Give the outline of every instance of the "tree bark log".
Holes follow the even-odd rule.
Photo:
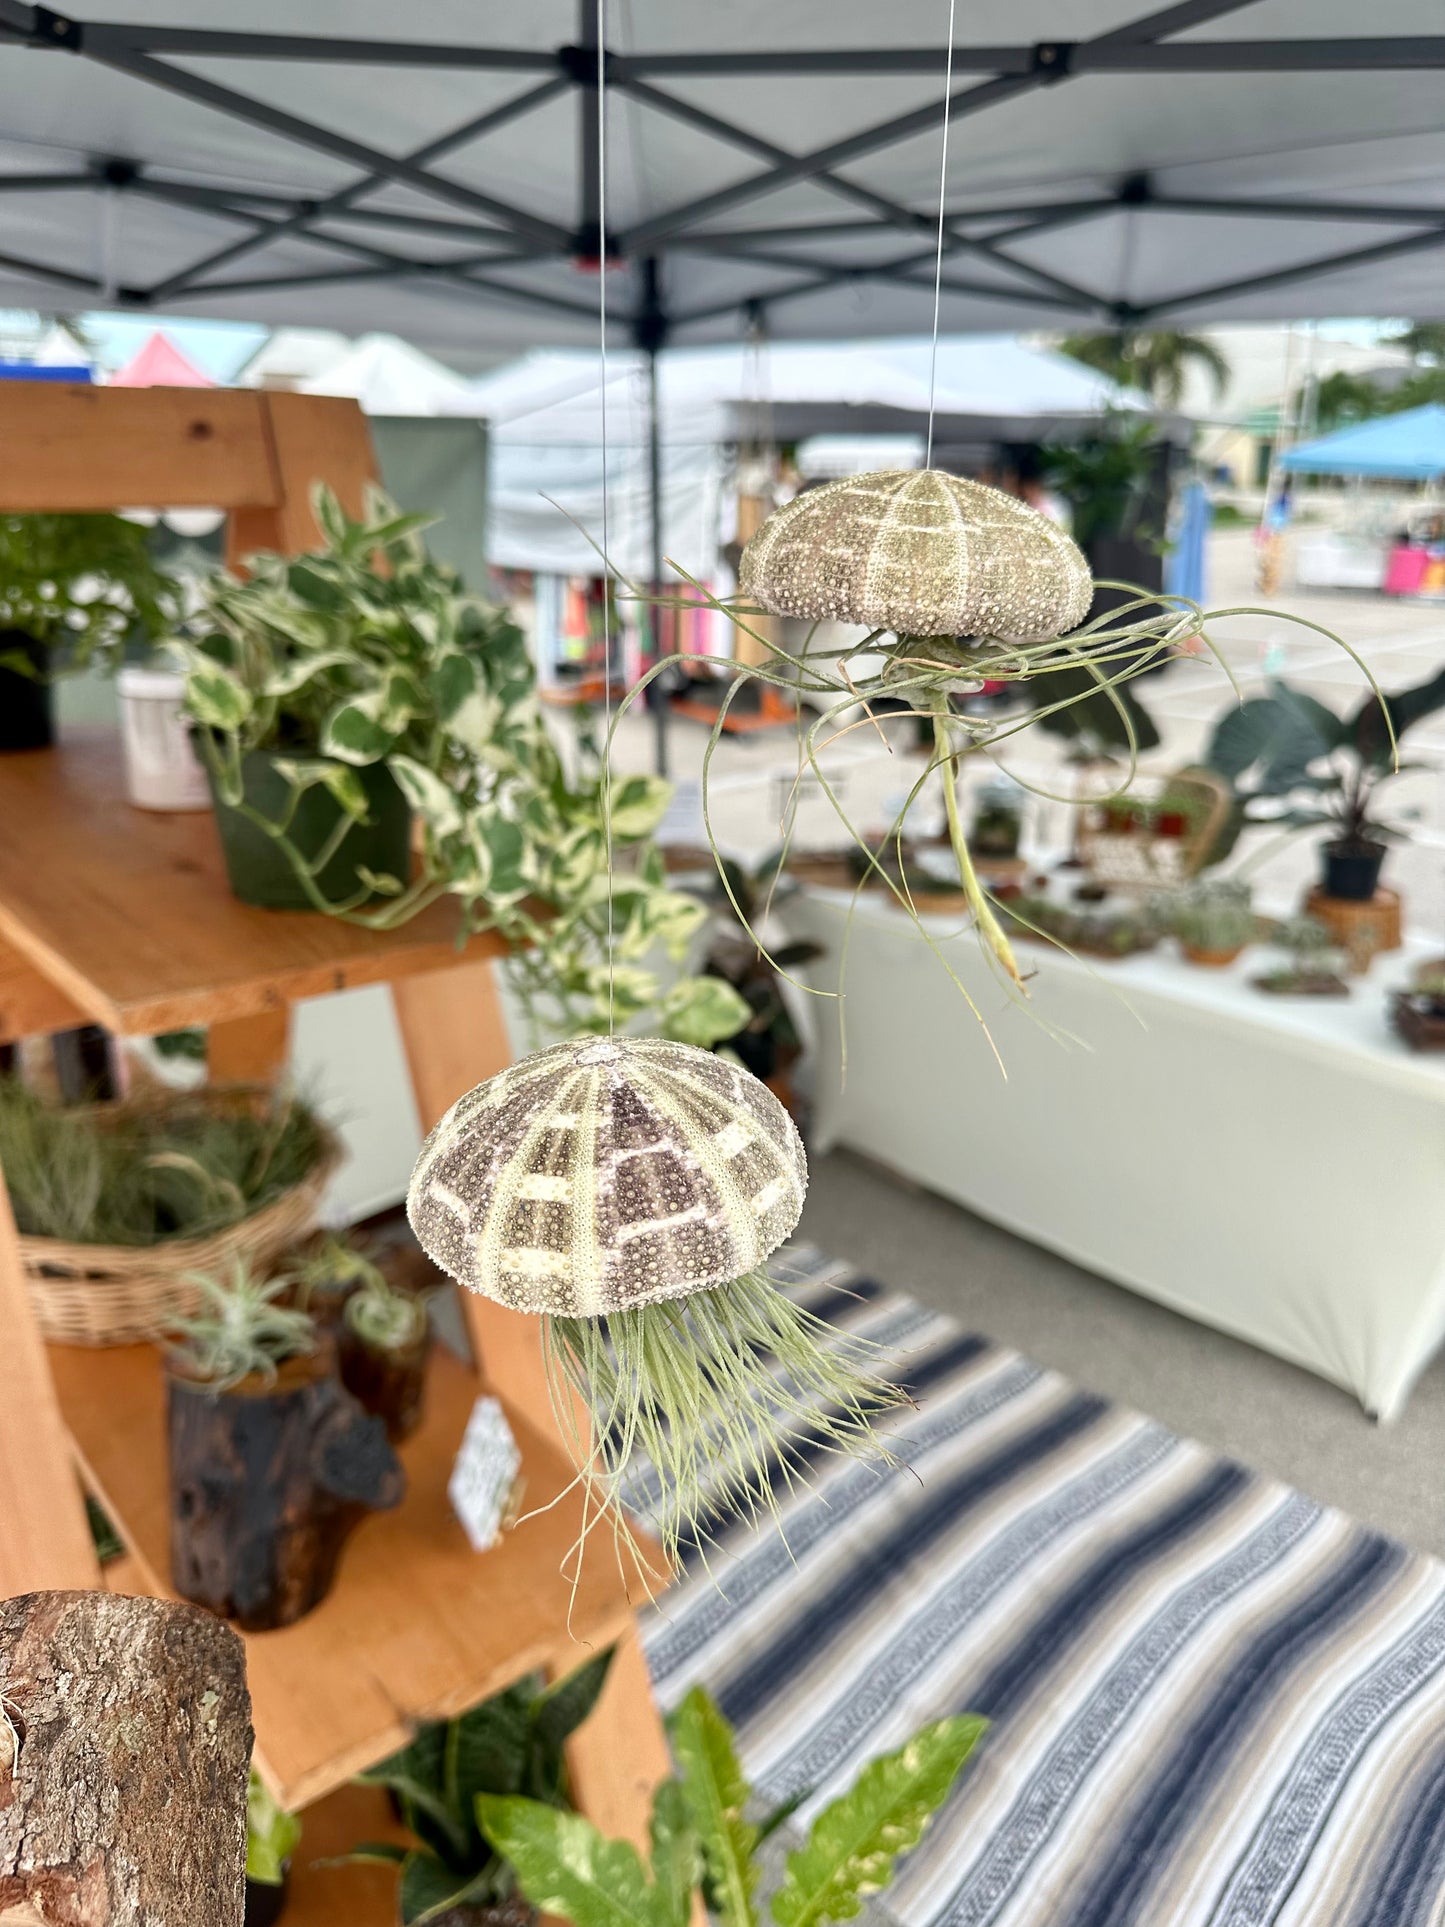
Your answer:
[[[253,1737],[242,1640],[212,1615],[189,1605],[96,1592],[31,1593],[0,1603],[0,1918],[31,1912],[53,1927],[239,1927],[243,1920],[247,1782]]]

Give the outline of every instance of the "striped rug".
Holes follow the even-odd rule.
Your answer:
[[[648,1617],[643,1635],[661,1702],[671,1707],[695,1680],[706,1682],[738,1729],[746,1766],[766,1802],[813,1790],[800,1818],[847,1785],[863,1763],[941,1714],[972,1709],[993,1723],[953,1797],[888,1891],[886,1905],[911,1927],[1406,1927],[1445,1922],[1445,1568],[1064,1379],[893,1292],[796,1247],[790,1256],[806,1304],[884,1347],[919,1405],[892,1424],[903,1467],[889,1474],[819,1457],[816,1496],[785,1499],[785,1532],[724,1532],[709,1575],[694,1565]]]

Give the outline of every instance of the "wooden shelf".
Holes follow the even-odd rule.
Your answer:
[[[411,1722],[459,1713],[533,1669],[561,1672],[631,1628],[631,1606],[609,1541],[592,1546],[574,1601],[560,1568],[581,1527],[582,1504],[577,1492],[510,1531],[489,1553],[474,1554],[451,1510],[445,1486],[481,1381],[440,1344],[434,1350],[424,1425],[401,1449],[409,1486],[401,1507],[366,1519],[347,1542],[332,1594],[294,1627],[246,1636],[258,1768],[286,1807],[304,1808],[405,1743]],[[169,1514],[163,1371],[158,1351],[142,1346],[104,1350],[52,1347],[48,1353],[60,1403],[86,1478],[128,1547],[126,1583],[169,1597]],[[546,1504],[570,1485],[572,1473],[559,1451],[511,1414],[522,1453],[526,1509]]]
[[[440,901],[395,932],[372,932],[316,913],[263,910],[239,903],[230,892],[210,811],[169,814],[137,810],[126,801],[119,738],[112,730],[70,730],[58,748],[0,756],[0,823],[24,828],[0,839],[0,937],[83,1015],[116,1034],[139,1035],[283,1010],[288,1001],[502,955],[507,947],[496,935],[473,938],[459,955],[455,903]]]
[[[349,1785],[313,1805],[303,1816],[303,1836],[294,1856],[284,1922],[289,1927],[393,1927],[397,1925],[398,1871],[386,1866],[323,1864],[337,1860],[365,1840],[409,1844],[409,1835],[395,1817],[383,1789]]]

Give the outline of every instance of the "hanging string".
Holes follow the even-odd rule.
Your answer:
[[[946,59],[935,277],[929,371],[927,436],[925,468],[931,467],[934,429],[936,368],[940,321],[941,277],[944,248],[946,193],[949,137],[952,118],[950,108],[951,100],[956,0],[948,0],[948,39]]]
[[[615,976],[613,892],[614,854],[612,831],[611,683],[612,675],[611,592],[609,523],[608,362],[607,315],[607,215],[605,55],[606,45],[606,0],[596,0],[598,233],[599,267],[599,331],[601,386],[601,529],[604,564],[602,617],[604,706],[603,764],[601,792],[607,887],[606,934],[608,1036],[615,1034]]]

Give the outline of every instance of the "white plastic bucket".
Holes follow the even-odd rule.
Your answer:
[[[126,666],[119,671],[117,684],[128,797],[133,806],[154,811],[189,811],[209,808],[211,799],[205,773],[194,752],[181,706],[185,688],[185,677],[177,671]]]

